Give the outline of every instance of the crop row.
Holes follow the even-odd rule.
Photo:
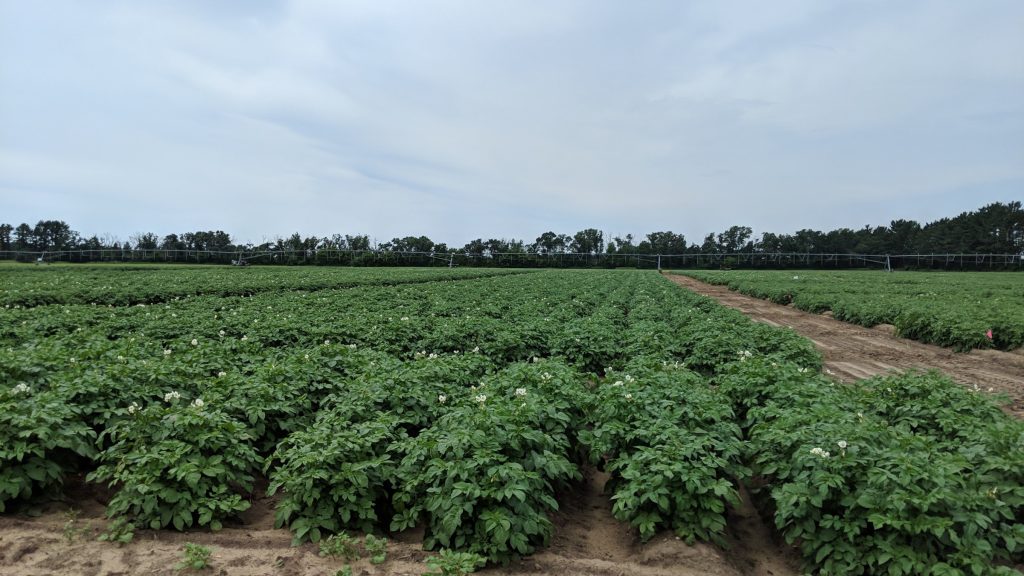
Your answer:
[[[368,285],[381,286],[485,277],[519,273],[524,271],[433,268],[366,269],[344,268],[306,268],[299,273],[287,268],[240,268],[224,266],[166,267],[140,266],[89,266],[84,267],[24,268],[4,270],[4,283],[0,290],[0,307],[31,307],[52,304],[89,304],[118,306],[159,303],[199,295],[224,296],[246,296],[259,293],[299,290],[307,291]]]
[[[767,358],[752,357],[727,367],[717,379],[721,391],[733,399],[746,436],[745,451],[761,492],[786,542],[799,545],[810,569],[820,574],[1015,574],[1014,570],[996,563],[1021,562],[1024,553],[1024,423],[1006,416],[986,397],[935,373],[877,377],[847,387],[792,365]]]
[[[732,290],[815,313],[830,311],[836,319],[870,327],[879,324],[892,324],[900,336],[965,351],[974,348],[1012,349],[1024,346],[1024,285],[1019,274],[1011,273],[904,272],[894,273],[859,271],[854,272],[712,271],[688,271],[684,273],[704,282],[726,285]]]

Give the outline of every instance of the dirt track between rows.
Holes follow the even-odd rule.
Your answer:
[[[15,514],[0,515],[0,574],[7,576],[177,576],[188,573],[174,569],[186,541],[210,547],[213,552],[208,574],[218,576],[334,576],[347,562],[319,556],[313,543],[293,548],[289,531],[273,528],[276,497],[257,496],[239,524],[230,524],[216,534],[203,529],[186,532],[140,530],[131,543],[120,546],[95,540],[108,523],[104,516],[108,493],[79,479],[70,482],[68,501],[48,503],[38,518]],[[687,544],[666,531],[646,543],[638,543],[634,529],[612,517],[611,502],[602,489],[608,475],[586,468],[585,479],[574,492],[560,495],[561,509],[553,518],[555,529],[550,545],[533,555],[505,566],[491,567],[478,572],[483,575],[506,576],[547,575],[594,576],[795,576],[800,573],[796,550],[777,541],[769,525],[758,516],[744,491],[742,507],[729,511],[728,550],[704,543]],[[431,554],[422,550],[423,527],[390,536],[387,562],[375,567],[364,558],[352,563],[352,573],[359,576],[417,576],[425,571],[424,559]],[[69,524],[68,508],[78,509],[80,514]]]
[[[868,328],[836,320],[826,315],[814,314],[731,291],[725,286],[707,284],[686,276],[668,275],[669,279],[681,286],[717,300],[722,304],[738,310],[757,322],[790,328],[813,341],[823,356],[826,369],[845,382],[896,371],[938,369],[963,384],[972,388],[976,385],[982,390],[1005,394],[1011,399],[1006,411],[1024,419],[1024,355],[1021,350],[1010,352],[979,350],[963,353],[894,336],[892,327],[884,325]]]

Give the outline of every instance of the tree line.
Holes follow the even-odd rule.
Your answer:
[[[53,220],[38,221],[35,226],[0,224],[0,251],[12,257],[12,252],[46,252],[108,250],[135,251],[258,252],[283,253],[329,251],[374,251],[386,253],[425,253],[439,255],[491,256],[501,254],[636,254],[645,255],[794,253],[861,254],[1024,254],[1024,210],[1019,200],[1006,203],[996,202],[975,210],[924,224],[911,220],[892,220],[888,226],[866,226],[860,229],[841,228],[829,231],[803,229],[791,234],[764,232],[756,239],[750,226],[732,226],[723,232],[707,234],[700,243],[689,243],[683,234],[670,231],[651,232],[639,238],[629,234],[606,239],[603,232],[593,228],[584,229],[572,235],[546,231],[532,242],[516,239],[477,238],[460,247],[435,242],[425,236],[407,236],[380,243],[373,242],[368,235],[302,236],[298,233],[259,244],[235,244],[228,233],[220,230],[187,232],[160,237],[152,232],[135,234],[125,241],[109,236],[82,236],[63,221]]]

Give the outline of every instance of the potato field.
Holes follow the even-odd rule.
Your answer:
[[[724,285],[741,293],[816,313],[830,311],[836,319],[870,327],[879,324],[892,324],[900,336],[963,351],[978,348],[1016,349],[1024,345],[1024,277],[1014,272],[971,273],[943,272],[821,271],[765,271],[731,270],[727,271],[685,271],[686,275],[708,283]]]
[[[999,398],[956,383],[938,373],[912,373],[843,384],[821,373],[821,357],[811,342],[792,331],[751,322],[740,313],[678,287],[655,272],[408,269],[150,267],[25,268],[0,269],[0,513],[21,516],[58,497],[72,477],[109,490],[105,539],[127,541],[157,531],[211,532],[238,526],[256,497],[273,496],[276,527],[289,531],[294,544],[339,542],[337,534],[388,536],[420,529],[423,549],[494,566],[513,565],[548,546],[557,528],[551,518],[590,468],[608,474],[604,489],[615,519],[640,543],[667,533],[689,543],[725,544],[742,490],[751,493],[758,512],[812,574],[1015,574],[1024,560],[1024,423],[999,411]],[[994,330],[993,347],[1021,346],[1021,288],[990,274],[992,284],[964,286],[978,293],[978,305],[952,309],[896,275],[856,275],[856,287],[833,300],[812,288],[845,275],[802,272],[771,276],[757,271],[738,280],[737,287],[864,322],[892,322],[906,335],[960,347],[985,346],[985,328]],[[727,277],[701,274],[706,281],[734,281],[738,272]]]

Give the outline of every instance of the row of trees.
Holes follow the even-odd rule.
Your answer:
[[[922,225],[913,220],[894,220],[888,226],[866,227],[856,230],[843,228],[826,232],[806,229],[790,234],[763,233],[759,239],[753,238],[753,230],[746,226],[733,226],[720,233],[707,235],[701,243],[688,243],[684,235],[668,231],[652,232],[639,239],[630,234],[606,240],[603,232],[591,227],[571,235],[546,231],[531,243],[516,239],[475,239],[459,248],[436,242],[425,236],[396,238],[377,244],[366,235],[333,235],[329,237],[302,237],[299,233],[260,244],[234,244],[229,234],[220,230],[168,234],[162,238],[152,233],[135,234],[125,242],[109,237],[82,237],[63,221],[39,221],[35,226],[0,224],[0,251],[37,252],[109,249],[127,251],[175,250],[200,251],[297,252],[313,253],[323,250],[378,251],[388,253],[422,252],[441,255],[452,254],[487,256],[502,254],[684,254],[779,253],[873,254],[963,253],[970,254],[1024,254],[1024,212],[1021,202],[994,203],[976,210]]]

